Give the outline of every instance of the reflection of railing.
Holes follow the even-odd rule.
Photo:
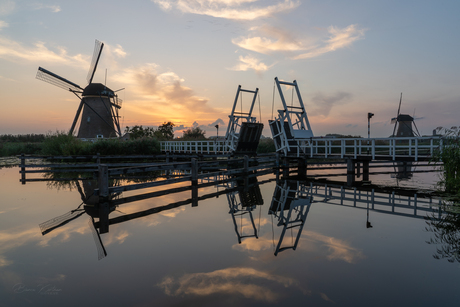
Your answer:
[[[310,182],[309,186],[311,193],[315,198],[316,202],[322,202],[330,204],[373,210],[378,212],[422,219],[426,217],[427,213],[438,212],[440,215],[439,206],[442,200],[438,199],[420,197],[416,190],[401,190],[396,189],[391,192],[378,191],[377,187],[365,190],[360,190],[356,187],[351,187]]]

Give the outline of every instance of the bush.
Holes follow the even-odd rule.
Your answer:
[[[269,138],[265,138],[260,140],[257,150],[257,153],[268,153],[275,152],[276,150],[275,145],[273,139]]]
[[[434,160],[438,161],[442,161],[442,179],[439,184],[444,187],[445,191],[451,194],[460,195],[460,127],[453,127],[449,129],[438,128],[437,130],[444,130],[443,146],[435,155]]]
[[[6,143],[0,143],[0,156],[4,157],[11,156],[19,155],[24,153],[25,154],[40,154],[42,149],[42,144],[40,143],[12,143],[8,142]]]

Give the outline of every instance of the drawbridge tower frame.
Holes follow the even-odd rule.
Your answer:
[[[241,85],[239,85],[237,91],[235,99],[231,113],[229,116],[229,122],[226,133],[225,138],[225,146],[228,151],[232,152],[236,151],[240,135],[240,132],[243,122],[252,123],[256,123],[256,118],[252,116],[254,106],[258,93],[259,89],[257,87],[255,91],[243,89],[242,90]],[[239,99],[242,92],[253,93],[253,98],[250,107],[249,112],[246,113],[242,111],[240,112],[236,112],[236,107]]]
[[[313,133],[311,128],[302,98],[296,80],[292,82],[281,81],[275,76],[275,82],[283,105],[283,109],[278,111],[278,117],[269,121],[270,130],[271,130],[277,152],[283,152],[286,156],[289,152],[300,150],[302,144],[309,143],[313,137]],[[282,90],[281,85],[289,86],[293,86],[295,90],[298,99],[299,105],[297,106],[287,104]]]

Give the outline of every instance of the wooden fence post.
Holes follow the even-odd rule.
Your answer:
[[[24,154],[21,154],[21,182],[23,185],[26,184],[26,180],[25,165],[25,161]]]
[[[100,201],[107,201],[109,194],[109,181],[108,170],[108,166],[103,164],[99,164],[98,167],[98,179],[99,197]]]
[[[193,158],[192,157],[191,164],[191,177],[192,185],[197,185],[198,183],[197,179],[198,173],[198,166],[197,159]]]

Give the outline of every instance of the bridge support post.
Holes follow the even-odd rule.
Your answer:
[[[288,177],[289,175],[289,161],[288,157],[284,157],[283,166],[283,175],[284,177]]]
[[[347,184],[348,186],[352,186],[355,182],[355,163],[356,161],[352,159],[347,159]]]
[[[298,176],[301,178],[305,178],[307,173],[307,164],[305,159],[303,158],[299,158],[298,161]]]
[[[370,161],[366,160],[361,162],[363,162],[363,181],[369,181],[369,162]]]

